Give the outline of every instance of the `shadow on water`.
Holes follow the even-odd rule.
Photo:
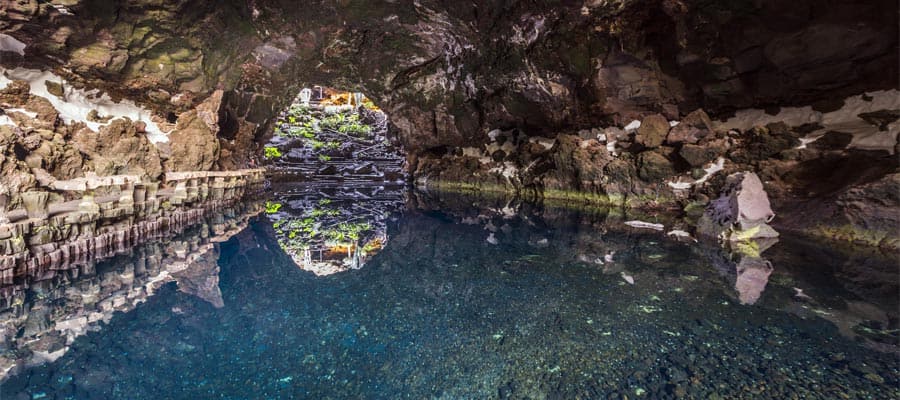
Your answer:
[[[4,314],[4,320],[18,330],[4,341],[3,355],[24,365],[0,386],[3,398],[353,398],[737,398],[760,397],[783,398],[890,398],[898,393],[896,271],[875,256],[847,254],[786,236],[766,250],[763,246],[737,253],[677,240],[655,231],[625,227],[625,217],[598,210],[577,211],[494,200],[382,190],[327,189],[317,192],[282,187],[267,205],[268,214],[254,218],[247,228],[216,247],[218,265],[198,262],[185,268],[207,278],[218,269],[219,302],[195,296],[187,287],[212,289],[210,278],[165,283],[137,302],[132,295],[103,283],[121,280],[120,260],[109,261],[108,273],[79,276],[45,291],[32,288],[19,307],[34,315],[44,312],[42,331],[14,322],[31,316]],[[61,323],[96,307],[98,292],[114,303],[138,303],[65,341],[67,350],[44,363],[30,363],[37,351],[22,344],[42,340],[40,332],[58,330]],[[144,287],[158,275],[135,273],[128,287]],[[53,303],[77,304],[56,309]],[[85,276],[99,283],[84,285]]]

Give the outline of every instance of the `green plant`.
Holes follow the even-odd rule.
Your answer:
[[[354,136],[364,136],[371,133],[371,127],[362,123],[358,114],[348,114],[338,113],[336,114],[328,115],[320,121],[320,126],[324,129],[329,129],[341,133]]]
[[[282,204],[280,203],[267,201],[265,206],[265,210],[267,214],[273,214],[278,212],[282,206]],[[277,230],[278,226],[273,225]]]
[[[327,155],[323,154],[320,154],[318,157],[319,160],[323,162],[327,162],[331,160],[331,157]]]
[[[265,158],[270,159],[278,158],[282,156],[282,154],[278,148],[276,147],[266,146],[264,149],[264,154]]]

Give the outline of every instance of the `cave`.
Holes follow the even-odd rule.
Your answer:
[[[24,0],[0,2],[0,398],[583,398],[900,398],[900,269],[900,12],[893,1],[659,0],[553,1],[319,0],[298,4],[281,0]]]

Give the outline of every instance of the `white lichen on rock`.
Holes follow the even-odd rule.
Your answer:
[[[92,111],[113,118],[128,118],[134,121],[140,121],[146,124],[147,137],[152,143],[168,142],[168,132],[163,132],[151,118],[152,113],[129,100],[115,102],[105,93],[101,93],[97,90],[85,90],[68,87],[65,81],[60,77],[48,71],[20,68],[13,69],[0,69],[0,75],[5,75],[6,80],[20,80],[28,82],[30,87],[30,94],[41,97],[49,101],[58,112],[61,119],[68,124],[79,122],[84,124],[94,131],[99,131],[100,127],[110,123],[92,121],[89,117]],[[66,88],[62,99],[50,93],[47,88],[46,81],[62,84]]]
[[[24,56],[24,51],[27,46],[26,44],[13,37],[9,35],[0,33],[0,52],[13,52],[18,54]]]

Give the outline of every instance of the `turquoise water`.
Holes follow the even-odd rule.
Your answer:
[[[674,240],[663,233],[625,227],[624,216],[447,196],[395,193],[370,204],[348,193],[326,192],[314,195],[282,192],[274,200],[283,206],[251,219],[248,227],[210,250],[184,270],[166,274],[152,293],[132,294],[160,275],[160,268],[138,267],[134,260],[166,252],[166,247],[138,248],[70,278],[28,288],[21,307],[30,323],[13,323],[15,311],[1,315],[19,330],[4,342],[1,354],[20,364],[0,388],[1,399],[35,398],[120,399],[429,398],[455,399],[746,398],[897,398],[900,375],[897,352],[897,265],[872,253],[843,252],[787,236],[759,256],[749,259],[718,248]],[[21,338],[45,337],[61,321],[99,309],[92,298],[143,299],[93,324],[86,332],[44,349],[59,357],[39,363]],[[276,221],[309,217],[311,203],[323,209],[318,216],[352,208],[355,223],[369,225],[352,239],[323,233],[300,244],[272,226]],[[362,248],[377,237],[381,246],[369,246],[348,265],[339,253],[314,259],[348,267],[319,274],[298,267],[298,251],[342,245],[328,238],[348,240]],[[170,240],[203,243],[210,235],[194,230]],[[327,232],[324,223],[312,222],[316,232]],[[373,215],[360,211],[372,204]]]

